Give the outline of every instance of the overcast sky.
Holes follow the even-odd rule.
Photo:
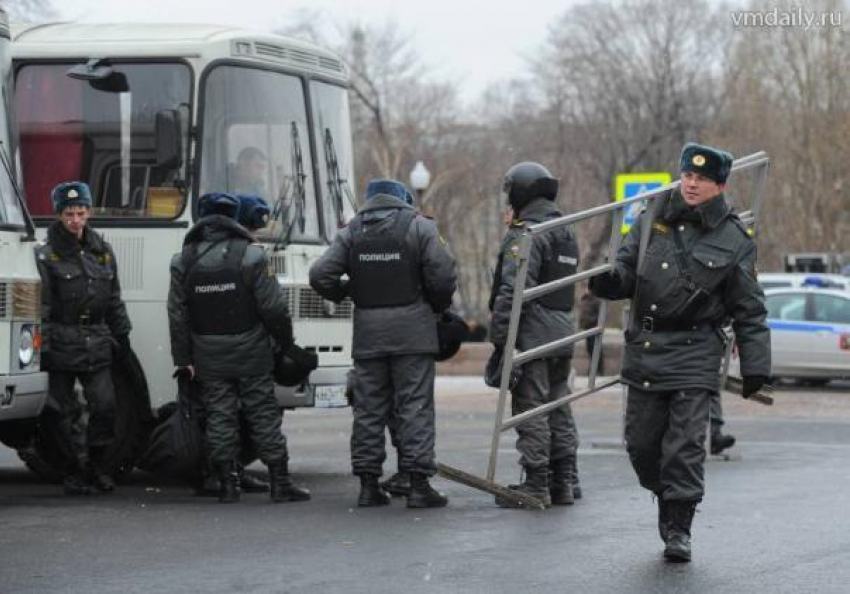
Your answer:
[[[437,74],[461,82],[462,97],[472,99],[491,81],[501,80],[519,74],[524,65],[523,55],[528,55],[546,35],[548,24],[565,12],[572,0],[516,0],[506,3],[487,0],[229,0],[52,0],[61,20],[154,22],[158,21],[226,24],[267,31],[282,27],[301,9],[320,10],[342,24],[355,20],[362,22],[383,22],[390,18],[411,35],[413,45]]]

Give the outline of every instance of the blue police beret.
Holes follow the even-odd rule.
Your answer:
[[[680,170],[684,172],[688,171],[698,173],[718,183],[725,183],[729,175],[734,158],[731,153],[712,147],[691,142],[685,144],[682,150],[680,158]]]
[[[404,184],[395,180],[381,179],[375,179],[368,182],[366,193],[366,199],[367,201],[380,194],[392,196],[410,205],[413,205],[413,196],[408,190]]]
[[[231,194],[218,192],[211,192],[201,196],[198,201],[198,214],[201,218],[212,215],[222,215],[236,220],[239,208],[239,200]]]
[[[237,218],[237,222],[249,229],[259,229],[264,227],[269,223],[270,209],[267,202],[261,197],[256,195],[239,194],[235,197],[239,200],[239,206]]]
[[[55,212],[59,213],[66,208],[72,206],[80,206],[91,207],[92,203],[92,199],[90,189],[86,183],[78,181],[59,183],[52,191],[51,196]]]

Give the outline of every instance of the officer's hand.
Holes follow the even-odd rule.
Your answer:
[[[768,378],[765,376],[755,375],[757,376],[747,376],[743,377],[743,383],[742,394],[744,398],[748,398],[760,390],[767,382]]]
[[[128,357],[132,350],[129,338],[130,337],[126,334],[114,337],[117,344],[117,346],[115,354],[117,359],[122,360]]]
[[[620,280],[615,270],[592,277],[589,281],[589,288],[592,293],[598,297],[604,297],[609,294],[615,293],[619,290]]]

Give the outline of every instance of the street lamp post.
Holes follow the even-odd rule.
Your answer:
[[[423,194],[429,185],[431,180],[431,174],[422,161],[420,160],[416,162],[416,163],[410,173],[410,184],[416,193],[417,205],[421,209],[421,202]]]

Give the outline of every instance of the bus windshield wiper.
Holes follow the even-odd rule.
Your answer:
[[[328,178],[327,182],[329,195],[336,215],[338,227],[343,227],[346,223],[344,212],[343,192],[354,212],[357,208],[347,179],[341,177],[337,154],[335,150],[333,138],[330,128],[325,128],[324,153]]]
[[[296,222],[301,233],[305,232],[306,222],[305,216],[306,194],[305,182],[307,177],[304,172],[303,157],[301,149],[299,132],[295,121],[291,125],[291,139],[293,175],[285,177],[272,211],[272,220],[279,219],[282,227],[281,232],[274,246],[275,251],[284,249],[291,243],[291,236]]]
[[[35,241],[35,226],[25,203],[22,192],[16,180],[6,148],[6,144],[0,139],[0,160],[5,171],[9,179],[22,212],[27,233],[24,239],[26,241]]]

